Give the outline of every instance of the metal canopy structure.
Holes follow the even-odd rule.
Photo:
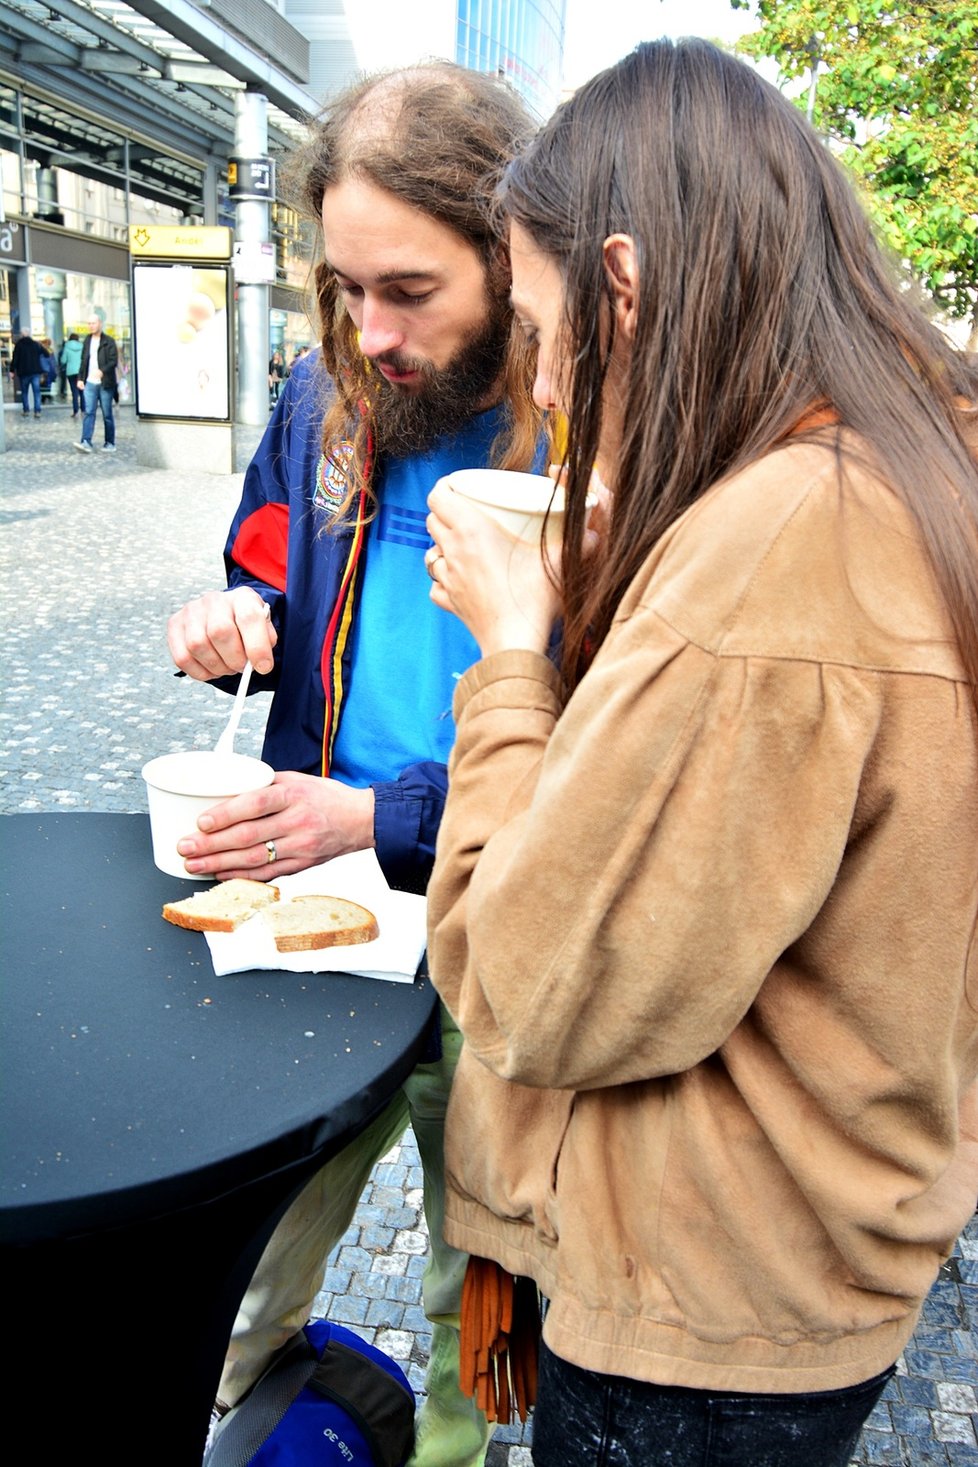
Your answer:
[[[118,184],[122,133],[129,137],[129,167],[133,185],[148,197],[196,210],[200,193],[200,168],[211,159],[223,162],[234,153],[235,92],[245,88],[262,93],[268,100],[269,147],[272,154],[288,149],[318,105],[308,91],[308,41],[265,0],[79,0],[0,0],[0,82],[8,80],[22,91],[22,117],[11,116],[13,93],[0,85],[0,124],[23,133],[26,155],[44,166],[64,166],[94,179]]]

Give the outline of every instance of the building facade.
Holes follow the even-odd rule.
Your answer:
[[[309,88],[322,103],[360,73],[402,65],[406,60],[438,57],[453,60],[472,69],[500,74],[510,81],[541,120],[546,119],[560,98],[566,0],[412,0],[410,5],[402,0],[284,0],[283,14],[309,40]]]
[[[37,0],[0,0],[0,359],[10,401],[13,387],[8,368],[13,342],[24,327],[58,349],[71,332],[84,333],[92,305],[99,307],[123,357],[122,399],[130,395],[132,325],[130,227],[155,225],[238,225],[240,213],[229,196],[229,164],[235,155],[241,93],[260,93],[267,101],[267,154],[273,161],[289,150],[321,103],[361,72],[437,56],[508,78],[541,119],[551,111],[559,94],[566,0],[351,0],[64,0],[55,9]],[[304,310],[308,252],[297,218],[281,201],[269,201],[269,237],[275,256],[274,278],[268,281],[268,345],[287,358],[314,338]]]

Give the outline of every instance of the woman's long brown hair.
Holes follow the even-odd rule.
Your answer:
[[[486,267],[487,288],[506,298],[509,264],[491,212],[492,191],[505,164],[533,134],[534,124],[515,91],[499,79],[442,61],[368,77],[331,101],[314,125],[308,143],[291,158],[285,178],[286,190],[320,235],[324,192],[347,177],[359,177],[446,225],[474,248]],[[318,263],[313,276],[324,363],[336,389],[326,409],[323,434],[324,453],[344,439],[353,445],[353,457],[334,466],[348,480],[345,507],[365,488],[368,493],[373,393],[378,380],[358,347],[356,330],[343,304],[333,271]],[[529,469],[537,444],[542,418],[532,403],[533,361],[520,332],[513,330],[503,364],[503,428],[493,450],[497,467]]]
[[[946,601],[968,677],[978,693],[978,472],[968,439],[975,431],[978,376],[974,361],[955,351],[892,278],[849,182],[800,112],[744,64],[704,41],[645,43],[563,105],[503,178],[496,202],[559,265],[565,288],[569,426],[567,451],[568,503],[562,566],[565,613],[565,672],[570,687],[578,681],[607,632],[623,593],[662,534],[710,485],[773,448],[814,404],[827,403],[859,438],[915,518]],[[633,236],[639,259],[639,308],[624,405],[624,428],[606,551],[595,566],[581,554],[585,497],[601,426],[602,390],[615,332],[601,243],[616,231]]]

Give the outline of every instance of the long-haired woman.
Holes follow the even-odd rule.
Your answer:
[[[847,180],[799,112],[746,66],[704,42],[648,43],[575,94],[507,173],[499,201],[510,223],[515,313],[538,347],[537,402],[568,416],[566,527],[560,568],[498,532],[445,484],[431,494],[433,598],[467,622],[484,655],[458,684],[452,781],[429,898],[431,972],[466,1038],[449,1117],[449,1241],[536,1280],[549,1302],[532,1454],[542,1467],[673,1463],[673,1467],[844,1467],[978,1191],[978,477],[973,456],[977,376],[892,282]],[[609,490],[599,526],[585,524],[593,465]],[[545,655],[556,620],[563,622],[560,670]]]

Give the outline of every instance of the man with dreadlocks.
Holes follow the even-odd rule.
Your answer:
[[[370,78],[330,104],[293,169],[303,207],[320,226],[323,257],[315,275],[323,346],[292,372],[249,470],[225,552],[230,589],[193,600],[171,619],[168,636],[175,663],[194,678],[213,680],[239,673],[248,657],[258,673],[253,686],[274,689],[262,756],[279,771],[271,788],[225,801],[200,817],[198,832],[179,844],[189,874],[274,879],[346,852],[373,846],[391,885],[425,890],[446,788],[445,762],[455,734],[449,711],[456,679],[479,655],[462,624],[433,608],[425,562],[427,495],[438,478],[462,466],[539,467],[540,420],[531,403],[532,368],[527,349],[511,330],[508,262],[487,212],[493,178],[533,129],[521,103],[502,82],[443,62]],[[420,1064],[385,1111],[308,1185],[275,1232],[240,1310],[220,1387],[219,1411],[240,1399],[275,1351],[305,1323],[323,1279],[326,1257],[347,1228],[372,1167],[412,1123],[422,1159],[431,1250],[423,1294],[434,1331],[425,1402],[418,1420],[414,1467],[469,1467],[483,1462],[490,1429],[482,1413],[459,1392],[457,1318],[465,1258],[442,1243],[444,1113],[461,1038],[444,1010],[441,1058]]]

